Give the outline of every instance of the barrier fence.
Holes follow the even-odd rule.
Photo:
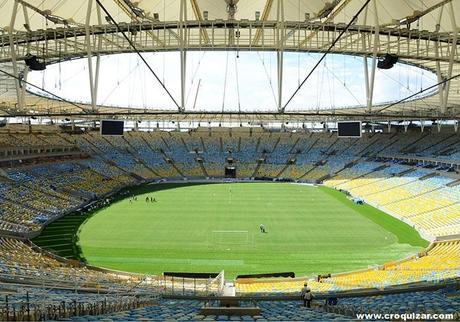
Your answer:
[[[221,271],[216,277],[210,278],[200,278],[186,277],[162,275],[157,277],[156,283],[162,294],[173,295],[222,295],[224,284],[224,271]]]
[[[23,299],[17,299],[17,295],[4,295],[0,303],[0,321],[31,321],[58,320],[76,316],[95,315],[99,315],[128,310],[154,304],[157,298],[156,296],[142,294],[138,295],[109,296],[99,295],[97,300],[84,300],[84,295],[78,293],[74,299],[61,300],[57,301],[41,300],[36,292],[32,297],[29,292],[26,292]]]

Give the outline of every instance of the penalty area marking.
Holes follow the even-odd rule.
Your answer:
[[[209,246],[212,247],[219,245],[225,250],[228,251],[232,249],[232,246],[239,245],[241,246],[252,247],[254,246],[254,238],[253,233],[247,230],[212,230],[208,237],[207,241]]]

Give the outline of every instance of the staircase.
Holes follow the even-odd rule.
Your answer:
[[[324,152],[325,155],[326,153],[326,156],[331,149],[339,140],[339,138],[337,138]]]
[[[424,181],[422,180],[426,180],[430,178],[438,176],[437,175],[437,173],[433,172],[434,173],[430,173],[419,178],[419,180]]]
[[[432,144],[418,152],[423,152],[432,148],[437,145],[449,140],[450,139],[453,137],[457,136],[459,134],[455,133],[442,140],[437,142],[433,144]]]
[[[162,137],[160,137],[163,143],[169,151],[170,150],[171,150],[170,146],[168,144],[165,139],[161,136]]]
[[[369,174],[382,170],[388,167],[387,165],[382,165],[368,172],[362,174],[355,177],[351,178],[345,182],[341,183],[335,186],[338,187],[353,180],[364,177]],[[345,168],[336,173],[336,175],[340,172],[345,169]],[[356,188],[361,187],[362,185],[358,186],[354,187]]]
[[[168,158],[164,161],[167,163],[171,165],[181,177],[185,178],[186,177],[182,172],[175,164],[173,160],[169,158]]]
[[[259,152],[258,151],[260,145],[261,139],[260,136],[257,141],[256,148],[255,147],[255,152]]]
[[[311,151],[311,150],[319,140],[319,138],[317,138],[313,143],[304,153],[305,154],[309,154],[307,153]]]
[[[344,167],[340,169],[330,176],[329,176],[330,178],[335,176],[337,175],[346,169],[348,169],[354,166],[358,161],[359,160],[355,160],[350,162],[345,165],[344,166]]]
[[[310,169],[306,171],[303,175],[296,179],[300,180],[307,176],[308,174],[314,170],[317,166],[316,165],[314,166]]]
[[[434,153],[436,155],[445,155],[449,153],[447,152],[451,152],[455,151],[455,147],[456,147],[460,144],[460,140],[457,141],[439,150]]]
[[[276,176],[278,178],[280,178],[282,175],[293,163],[290,163],[288,162]]]
[[[376,155],[385,150],[397,142],[399,141],[397,140],[395,140],[386,145],[381,149],[375,152],[374,155]],[[398,135],[398,133],[396,132],[387,140],[391,141],[394,137]]]
[[[413,199],[421,196],[424,195],[431,193],[437,190],[443,189],[445,187],[437,187],[437,188],[427,191],[413,195],[412,196],[399,199],[394,200],[390,202],[381,205],[384,206],[395,203],[400,202],[406,200]],[[399,186],[403,186],[405,185],[401,185]],[[409,182],[412,183],[413,181]],[[392,189],[387,189],[390,190]]]
[[[454,187],[460,185],[460,179],[456,180],[445,185],[448,187]]]
[[[131,144],[124,136],[123,138],[128,146],[129,148],[127,149],[133,156],[135,160],[136,161],[141,164],[147,169],[155,176],[157,177],[161,177],[158,173],[147,164],[139,155],[135,152],[136,150]]]
[[[82,139],[86,141],[91,147],[92,153],[100,155],[102,154],[102,151],[91,141],[87,139],[89,138],[87,138],[83,136],[82,135]]]
[[[410,168],[410,169],[405,170],[394,175],[394,176],[399,177],[401,177],[407,174],[415,171],[415,169],[414,168]]]
[[[252,178],[253,176],[253,178],[257,176],[259,169],[263,162],[259,161],[258,161],[255,169],[251,176]]]
[[[419,180],[418,179],[414,179],[414,180],[397,185],[392,186],[386,189],[385,189],[368,194],[364,195],[367,196],[365,197],[378,194],[391,190],[395,188],[400,187],[411,184],[412,183],[415,181]],[[384,180],[391,179],[389,178],[385,178]]]
[[[180,139],[184,146],[186,150],[186,151],[190,151],[185,141],[181,135]]]
[[[373,146],[378,142],[379,142],[378,136],[374,135],[373,137],[375,137],[378,139],[375,139],[368,144],[362,149],[356,154],[358,155],[363,155],[366,150]]]
[[[203,160],[199,161],[200,160],[196,159],[196,162],[199,164],[204,176],[206,177],[210,177],[209,176],[205,167],[204,168],[204,164]]]
[[[297,139],[290,150],[289,149],[289,154],[295,153],[293,152],[295,148],[300,140],[300,138],[297,138]]]
[[[200,141],[202,146],[203,152],[206,152],[206,146],[205,146],[203,138],[200,136]]]
[[[414,141],[402,149],[401,148],[400,152],[405,153],[414,152],[410,150],[418,143],[418,142],[422,140],[429,135],[429,133],[425,133],[427,134],[423,135],[419,138]]]
[[[273,148],[271,152],[273,153],[275,151],[281,140],[281,139],[279,136],[278,139],[273,147]]]

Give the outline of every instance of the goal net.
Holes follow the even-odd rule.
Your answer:
[[[234,246],[248,246],[253,245],[253,236],[246,230],[212,230],[210,238],[210,245],[227,247]]]

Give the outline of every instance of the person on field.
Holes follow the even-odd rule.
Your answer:
[[[264,224],[260,224],[259,227],[261,233],[266,233],[266,230]]]
[[[303,306],[306,307],[310,308],[311,307],[311,303],[313,299],[313,296],[311,292],[311,289],[309,288],[307,283],[304,283],[304,285],[301,291],[301,298],[303,301]]]

